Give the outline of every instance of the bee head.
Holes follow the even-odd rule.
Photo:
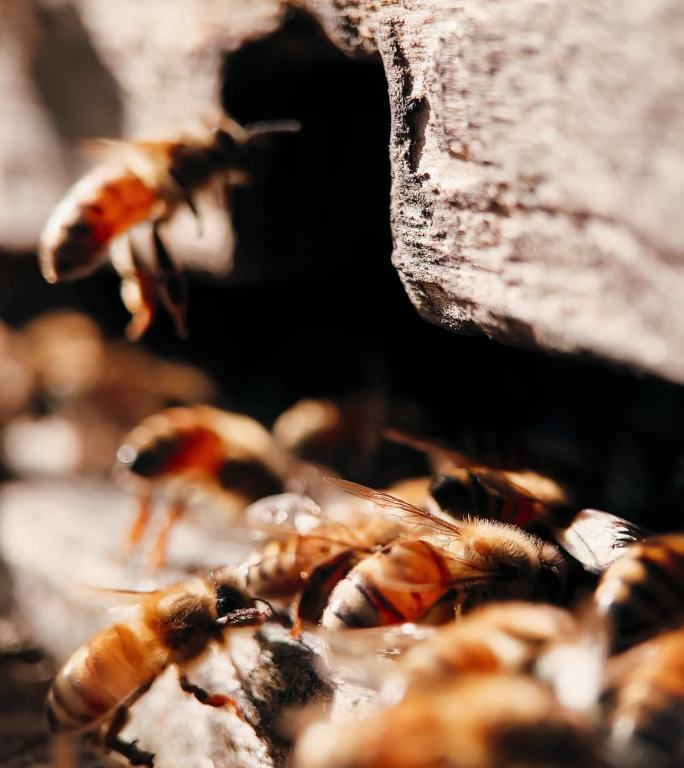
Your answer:
[[[209,578],[215,588],[215,604],[216,618],[213,625],[220,629],[237,626],[250,626],[262,624],[268,615],[257,608],[257,600],[246,592],[240,578],[233,569],[225,567],[214,571],[210,574]]]

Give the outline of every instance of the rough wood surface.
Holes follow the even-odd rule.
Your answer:
[[[684,289],[684,225],[678,211],[684,195],[684,6],[676,0],[639,0],[626,4],[616,0],[463,0],[447,4],[439,0],[330,2],[311,0],[310,6],[321,14],[331,35],[349,49],[380,50],[388,79],[392,118],[392,222],[395,244],[393,260],[414,303],[426,318],[456,330],[480,330],[505,340],[565,351],[589,353],[684,381],[684,317],[679,310]]]
[[[586,353],[684,382],[684,316],[679,312],[684,284],[684,224],[678,210],[684,195],[684,8],[678,0],[467,0],[300,0],[290,3],[315,14],[335,42],[350,53],[379,51],[387,74],[392,122],[391,132],[393,260],[414,303],[426,318],[458,331],[481,331],[506,341],[574,353]],[[275,0],[181,3],[81,0],[73,5],[85,41],[120,87],[120,130],[136,130],[215,105],[221,53],[278,27],[286,4]],[[35,105],[35,92],[21,102],[37,127],[20,140],[34,143],[19,148],[26,165],[6,176],[5,185],[19,191],[18,176],[29,186],[41,173],[32,162],[35,142],[42,142],[47,194],[0,227],[1,242],[31,244],[30,216],[43,217],[60,167],[43,111]],[[18,55],[4,66],[27,80],[29,55]],[[54,32],[59,4],[33,1],[34,15],[50,6]],[[16,193],[11,205],[32,199]],[[39,51],[33,41],[24,50]]]

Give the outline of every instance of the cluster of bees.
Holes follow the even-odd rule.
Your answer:
[[[333,654],[358,652],[358,665],[381,669],[378,710],[345,722],[314,721],[302,727],[293,754],[298,768],[429,765],[462,768],[554,766],[675,768],[684,764],[681,728],[684,709],[684,630],[679,629],[684,603],[684,534],[653,536],[606,512],[574,507],[568,491],[536,473],[495,470],[437,443],[404,433],[388,436],[428,453],[435,473],[380,490],[354,484],[311,462],[311,445],[328,446],[350,426],[332,404],[307,402],[282,415],[271,433],[248,417],[203,406],[168,409],[143,420],[123,441],[118,451],[118,476],[139,498],[139,511],[127,538],[131,548],[138,545],[161,495],[166,519],[152,552],[155,564],[164,564],[169,536],[199,487],[207,496],[229,497],[244,510],[246,527],[267,539],[242,565],[221,567],[158,591],[139,595],[136,618],[107,627],[77,650],[55,678],[46,703],[50,725],[60,735],[100,729],[106,746],[138,765],[153,765],[153,755],[119,737],[129,707],[167,666],[176,665],[181,688],[207,706],[240,708],[227,692],[206,691],[189,680],[183,669],[214,643],[221,644],[234,628],[279,621],[298,638],[304,629],[317,633]],[[125,155],[95,169],[66,196],[46,227],[40,253],[41,270],[50,282],[87,275],[110,255],[122,278],[122,298],[133,315],[128,335],[136,339],[148,328],[159,302],[172,314],[179,334],[186,334],[185,291],[159,231],[181,204],[195,211],[194,192],[220,178],[240,174],[248,144],[261,132],[293,126],[256,126],[246,130],[226,120],[196,140],[125,144]],[[154,264],[145,263],[127,237],[131,227],[149,222]]]
[[[48,718],[56,734],[105,728],[104,743],[136,764],[153,765],[153,755],[119,738],[127,709],[168,665],[178,666],[180,687],[208,706],[240,707],[228,693],[203,690],[188,679],[182,669],[214,643],[221,644],[232,628],[278,622],[306,641],[314,631],[334,658],[351,654],[379,682],[381,706],[360,721],[309,723],[297,740],[294,761],[303,768],[385,765],[524,766],[680,766],[682,749],[679,721],[684,700],[684,669],[677,657],[684,645],[681,618],[684,565],[684,534],[653,536],[606,512],[568,509],[566,493],[550,479],[532,473],[494,470],[437,444],[398,432],[387,436],[428,451],[435,474],[406,479],[382,491],[359,485],[301,458],[314,442],[331,444],[337,427],[327,417],[334,404],[304,401],[282,415],[271,433],[249,417],[204,406],[169,409],[143,420],[124,440],[118,454],[118,476],[139,494],[140,508],[128,539],[136,545],[152,513],[168,515],[153,551],[155,563],[163,563],[169,533],[196,489],[243,500],[245,526],[266,539],[241,565],[220,567],[158,591],[140,595],[136,618],[107,627],[77,650],[55,678],[48,699]]]

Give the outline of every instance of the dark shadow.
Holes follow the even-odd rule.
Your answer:
[[[89,34],[73,4],[40,5],[38,16],[40,27],[40,38],[36,46],[32,65],[34,82],[59,134],[71,145],[82,138],[116,137],[121,135],[123,120],[123,108],[117,84],[91,43]]]

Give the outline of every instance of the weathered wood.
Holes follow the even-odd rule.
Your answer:
[[[594,355],[684,381],[684,317],[680,310],[684,286],[684,222],[678,213],[684,194],[684,7],[676,0],[640,0],[627,4],[614,0],[461,0],[447,4],[440,0],[331,2],[312,0],[308,6],[321,15],[331,36],[347,49],[380,50],[387,75],[392,115],[392,222],[395,244],[393,259],[412,300],[426,318],[458,331],[479,330],[506,341]]]

